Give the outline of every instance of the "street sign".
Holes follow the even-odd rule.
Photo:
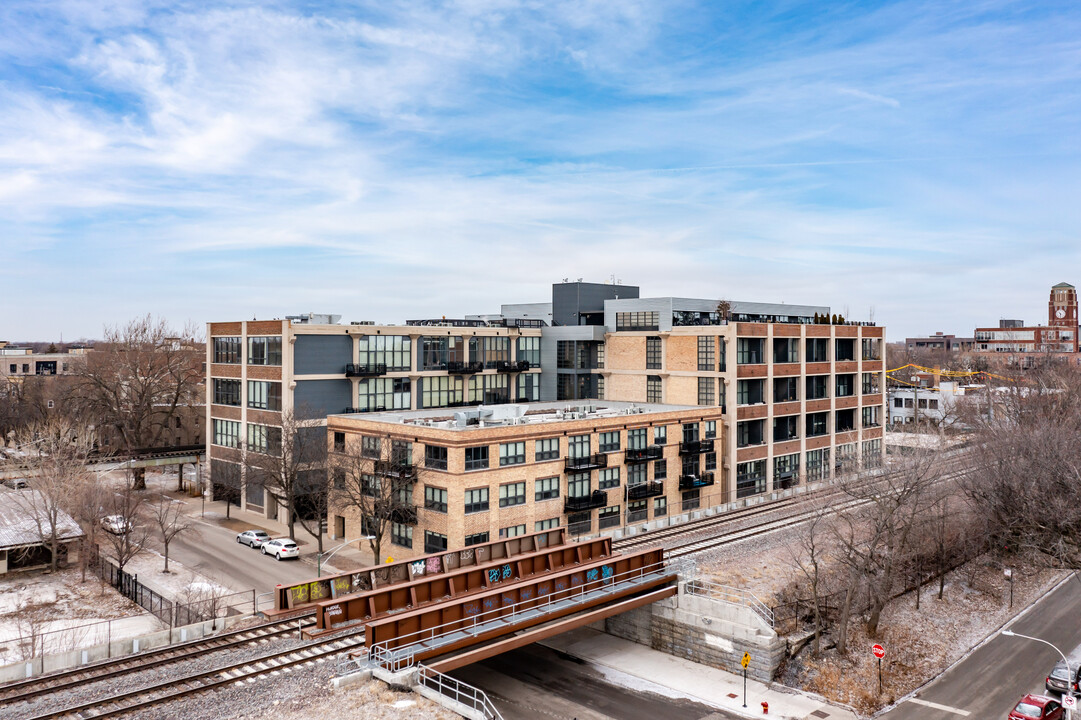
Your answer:
[[[872,647],[872,651],[875,657],[879,659],[883,658],[885,654],[885,650],[882,646],[878,644],[874,644]]]
[[[1062,695],[1062,704],[1065,709],[1073,710],[1077,708],[1077,698],[1071,695]]]
[[[741,662],[741,666],[745,669],[748,667],[751,659],[750,653],[745,652],[742,657]]]

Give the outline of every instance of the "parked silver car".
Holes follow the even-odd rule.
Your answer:
[[[265,531],[252,529],[239,533],[236,538],[237,543],[247,545],[252,548],[258,548],[270,540],[270,536]]]

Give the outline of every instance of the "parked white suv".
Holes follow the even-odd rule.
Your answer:
[[[288,538],[279,538],[263,543],[260,548],[263,555],[272,555],[279,561],[285,558],[299,558],[299,550],[297,544],[292,540]]]

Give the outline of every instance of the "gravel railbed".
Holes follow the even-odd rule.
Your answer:
[[[301,640],[294,636],[279,637],[237,648],[227,648],[215,649],[194,657],[142,671],[135,671],[113,678],[104,678],[71,689],[39,696],[26,702],[0,709],[0,720],[23,720],[58,708],[82,704],[123,692],[136,690],[191,675],[238,663],[257,660],[268,655],[313,645],[312,641]]]

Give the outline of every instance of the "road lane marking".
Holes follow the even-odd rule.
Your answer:
[[[960,709],[915,698],[909,698],[908,701],[914,703],[963,716],[969,716],[971,712]]]

